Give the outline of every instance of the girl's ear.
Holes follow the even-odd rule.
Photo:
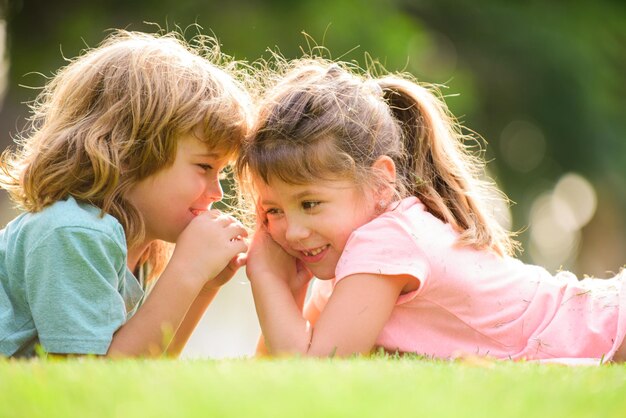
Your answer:
[[[377,174],[381,176],[384,182],[376,192],[378,196],[377,198],[388,203],[393,198],[393,194],[395,189],[394,185],[396,181],[396,169],[394,161],[388,155],[382,155],[373,163],[372,168]]]
[[[372,166],[373,170],[379,174],[385,179],[387,184],[394,184],[396,180],[396,169],[394,161],[390,157],[386,155],[382,155],[374,162]]]

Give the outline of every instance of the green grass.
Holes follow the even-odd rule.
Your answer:
[[[580,367],[504,362],[499,363],[479,362],[456,363],[411,359],[375,358],[313,360],[303,359],[269,360],[140,360],[108,361],[93,359],[15,361],[0,359],[0,417],[339,417],[569,417],[626,417],[626,365]]]

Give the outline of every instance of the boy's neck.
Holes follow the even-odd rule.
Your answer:
[[[139,261],[151,243],[148,242],[128,249],[127,262],[127,267],[131,272],[135,273],[137,269]]]

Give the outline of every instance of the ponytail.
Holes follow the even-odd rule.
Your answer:
[[[483,207],[483,201],[498,195],[492,184],[480,179],[483,169],[483,162],[471,153],[463,141],[470,138],[462,133],[460,126],[449,112],[444,102],[430,90],[413,81],[390,75],[376,80],[383,92],[383,97],[401,127],[404,152],[396,163],[399,177],[403,179],[408,194],[417,196],[432,214],[461,232],[460,242],[479,248],[491,248],[500,254],[512,254],[516,245],[509,235]]]
[[[483,161],[471,153],[464,141],[472,138],[462,133],[460,126],[450,114],[444,102],[430,90],[409,77],[391,74],[374,79],[369,73],[359,74],[347,65],[319,59],[303,59],[290,62],[280,78],[265,94],[257,124],[247,141],[237,167],[238,176],[243,179],[253,174],[265,180],[276,178],[291,184],[307,184],[321,179],[341,177],[369,187],[388,186],[388,180],[372,169],[374,162],[384,154],[395,161],[398,179],[393,186],[397,197],[417,196],[432,214],[453,227],[461,234],[459,242],[480,249],[492,249],[501,254],[511,254],[515,246],[509,235],[483,205],[486,200],[499,197],[493,185],[480,179],[483,173]]]

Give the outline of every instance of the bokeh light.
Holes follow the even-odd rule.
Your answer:
[[[529,253],[533,261],[553,271],[559,269],[570,262],[577,256],[581,240],[581,230],[591,219],[595,213],[597,200],[595,191],[590,182],[580,175],[572,173],[567,173],[559,179],[553,190],[545,192],[535,199],[530,212],[530,238]]]
[[[555,186],[552,201],[552,205],[553,211],[557,214],[556,219],[560,226],[567,230],[573,231],[579,230],[589,222],[595,213],[597,202],[596,192],[590,182],[578,174],[568,173],[561,178]]]
[[[545,155],[546,145],[544,134],[536,125],[526,121],[517,120],[510,123],[503,129],[500,140],[500,147],[503,158],[508,165],[515,170],[524,173],[529,172],[537,167],[542,161]]]

